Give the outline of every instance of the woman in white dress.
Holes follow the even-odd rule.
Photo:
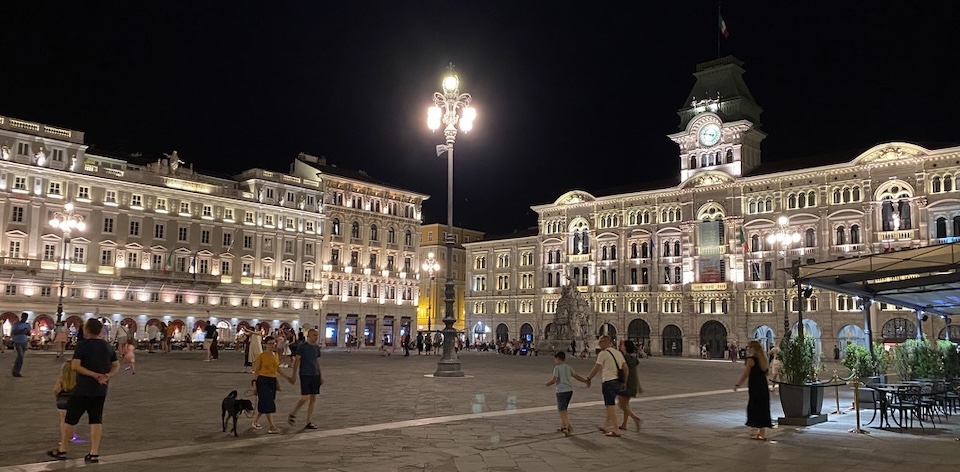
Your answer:
[[[247,361],[252,364],[259,356],[263,351],[262,347],[263,333],[258,326],[254,331],[248,328],[244,328],[244,331],[247,335],[249,346]]]

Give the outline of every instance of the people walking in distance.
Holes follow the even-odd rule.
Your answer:
[[[404,357],[409,357],[410,353],[410,337],[409,333],[404,333],[402,337],[401,336],[401,341],[403,345],[404,353]]]
[[[55,327],[56,333],[54,338],[54,342],[56,351],[56,355],[57,359],[62,358],[65,353],[66,346],[68,338],[68,330],[65,324],[61,322]]]
[[[381,356],[386,356],[390,355],[390,353],[387,349],[387,345],[389,340],[388,334],[384,334],[381,339],[381,343],[379,351],[380,351]]]
[[[441,347],[443,343],[443,335],[438,332],[434,334],[433,343],[433,347],[436,355],[442,354],[442,350]]]
[[[416,344],[418,352],[418,356],[423,354],[424,346],[424,336],[422,331],[419,331],[417,336],[416,339]]]
[[[30,326],[27,322],[29,315],[25,312],[21,314],[20,321],[14,323],[11,329],[11,336],[15,351],[17,356],[13,364],[12,373],[13,377],[22,377],[21,371],[29,340],[31,330]]]
[[[433,345],[433,341],[429,333],[425,336],[424,341],[424,350],[427,356],[432,354]]]
[[[617,395],[617,405],[623,413],[623,419],[620,423],[620,429],[626,429],[627,425],[628,419],[632,419],[637,430],[639,432],[642,421],[630,408],[630,399],[643,392],[639,382],[639,371],[638,367],[639,361],[637,356],[638,350],[633,341],[628,340],[623,343],[623,351],[628,373],[626,380],[626,388],[619,391]]]
[[[175,340],[175,336],[177,331],[177,326],[172,323],[166,327],[164,335],[164,341],[165,343],[164,348],[165,352],[169,353]]]
[[[69,443],[75,428],[83,414],[87,414],[91,432],[90,451],[84,458],[85,462],[92,463],[99,462],[99,451],[102,434],[102,421],[104,405],[108,389],[108,382],[119,370],[119,363],[114,349],[105,340],[101,339],[103,323],[92,317],[84,325],[85,339],[77,344],[70,367],[77,373],[77,383],[67,403],[67,408],[58,448],[48,451],[48,455],[58,460],[65,460]]]
[[[122,345],[121,348],[122,357],[125,363],[124,370],[130,371],[132,375],[136,373],[135,364],[135,348],[136,350],[135,342],[132,338],[128,338],[125,344]]]
[[[834,356],[834,360],[839,363],[841,351],[837,345],[835,345],[833,350]]]
[[[738,355],[738,351],[736,343],[732,342],[728,344],[728,354],[729,358],[732,362],[736,362]]]
[[[209,361],[213,360],[213,345],[214,345],[217,332],[216,326],[212,323],[207,323],[204,329],[204,342],[203,340],[204,349],[206,353],[206,357],[205,361]]]
[[[253,362],[253,374],[256,384],[256,389],[258,400],[256,413],[252,423],[252,428],[261,431],[262,427],[259,423],[260,415],[266,415],[269,425],[268,433],[275,434],[281,432],[273,420],[276,409],[277,376],[280,375],[292,382],[293,378],[279,369],[279,358],[276,352],[276,341],[274,337],[268,335],[264,341],[266,347]]]
[[[315,409],[315,405],[322,381],[319,359],[322,353],[318,344],[319,331],[311,327],[307,333],[305,342],[299,345],[293,360],[293,371],[289,379],[292,385],[299,376],[301,396],[293,410],[288,416],[288,423],[293,427],[296,423],[296,415],[303,405],[307,403],[307,409],[305,429],[318,429],[312,422],[312,417]]]
[[[56,400],[56,404],[59,415],[59,423],[61,432],[61,436],[65,423],[64,421],[67,409],[69,398],[73,393],[76,386],[77,380],[76,372],[73,369],[70,361],[66,361],[62,365],[58,378],[54,386],[54,393]],[[58,447],[61,445],[58,441]]]
[[[705,342],[701,347],[701,358],[704,359],[709,359],[709,353],[708,346]]]
[[[573,391],[572,378],[584,383],[589,388],[589,381],[577,374],[571,366],[565,363],[566,356],[564,352],[557,352],[554,356],[554,362],[553,377],[545,385],[547,386],[556,385],[556,392],[557,406],[561,422],[561,427],[557,430],[567,436],[572,435],[572,427],[567,409],[573,395]]]
[[[766,376],[768,366],[767,357],[758,341],[754,340],[749,342],[747,351],[749,356],[745,359],[745,367],[743,372],[734,387],[735,392],[744,381],[748,381],[748,393],[747,418],[746,425],[757,430],[750,438],[758,440],[767,440],[763,429],[773,427],[770,412],[770,399]]]
[[[598,354],[596,363],[587,378],[588,382],[596,375],[601,375],[602,385],[602,394],[605,407],[605,425],[599,428],[607,437],[620,437],[620,431],[617,419],[616,408],[616,396],[625,386],[625,381],[628,377],[627,364],[621,352],[613,349],[610,336],[604,335],[597,339],[601,350]]]
[[[589,344],[588,344],[585,339],[583,343],[583,348],[581,352],[580,357],[585,359],[590,357],[589,348]]]
[[[571,340],[570,345],[570,351],[571,355],[575,357],[578,355],[577,346],[576,340]]]
[[[159,328],[154,324],[150,324],[147,328],[147,333],[148,353],[154,353],[154,345],[158,336]]]

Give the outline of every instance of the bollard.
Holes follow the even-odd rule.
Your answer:
[[[869,431],[864,430],[860,427],[861,421],[859,398],[859,394],[860,380],[858,375],[854,374],[853,378],[849,384],[852,384],[854,389],[854,404],[856,412],[856,420],[855,427],[847,431],[851,433],[862,434],[870,434]]]
[[[832,414],[841,415],[846,414],[840,409],[839,395],[839,391],[840,379],[838,375],[836,370],[833,371],[833,376],[830,381],[830,382],[834,384],[835,389],[836,409]]]

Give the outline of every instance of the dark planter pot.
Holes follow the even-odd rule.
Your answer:
[[[822,407],[824,395],[824,388],[822,385],[818,385],[814,384],[809,386],[810,390],[810,415],[820,415]]]
[[[811,397],[812,399],[811,387],[806,385],[799,385],[779,383],[781,404],[785,417],[790,418],[804,418],[810,416],[811,412]],[[822,388],[821,391],[821,401],[822,399]]]

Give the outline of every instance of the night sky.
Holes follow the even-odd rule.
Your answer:
[[[497,1],[240,1],[68,2],[10,2],[1,13],[0,114],[86,131],[87,143],[101,150],[155,154],[174,150],[197,169],[232,174],[253,166],[284,171],[300,151],[323,156],[340,167],[365,170],[373,177],[432,196],[425,206],[425,223],[446,222],[446,161],[434,155],[442,137],[427,130],[424,116],[449,61],[455,62],[464,91],[472,94],[479,115],[472,132],[457,136],[455,224],[499,235],[537,225],[529,206],[550,202],[575,187],[592,192],[670,177],[678,173],[677,147],[665,136],[679,129],[677,114],[693,83],[694,65],[717,57],[717,2],[706,0],[645,2]],[[850,158],[878,143],[899,140],[944,146],[960,143],[958,108],[960,103],[959,2],[830,1],[813,2],[725,1],[722,12],[731,36],[722,41],[722,55],[733,54],[745,62],[746,80],[763,113],[764,162],[847,152]]]

